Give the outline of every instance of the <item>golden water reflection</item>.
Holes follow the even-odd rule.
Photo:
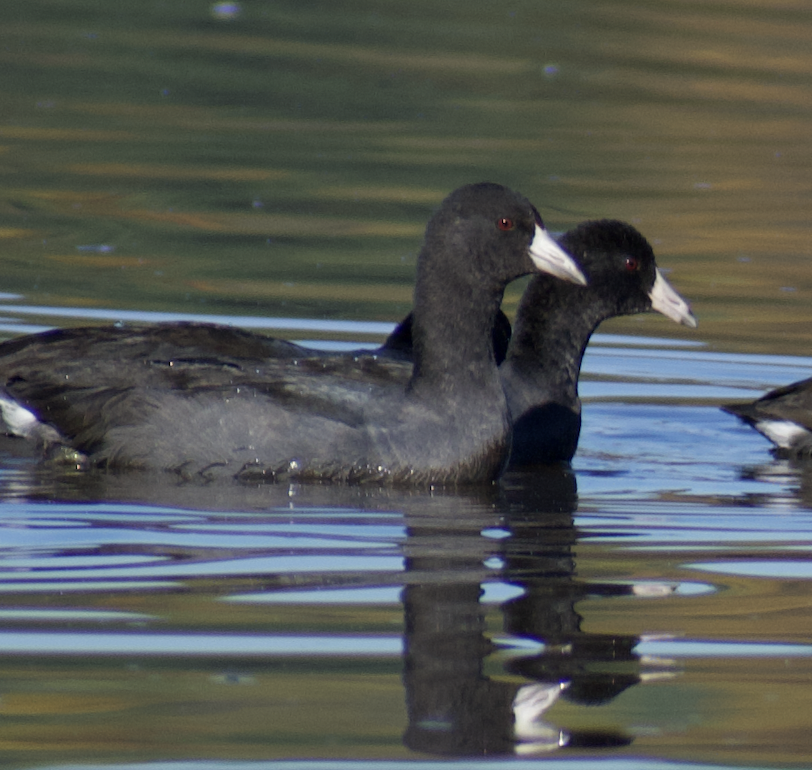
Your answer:
[[[689,332],[655,316],[614,320],[601,331],[690,339],[720,350],[808,355],[812,349],[812,9],[799,0],[557,0],[500,5],[479,0],[400,3],[249,3],[229,22],[213,19],[209,4],[107,4],[86,0],[30,0],[5,14],[0,30],[0,291],[19,295],[22,305],[241,315],[397,321],[408,309],[420,236],[434,206],[458,184],[489,179],[516,187],[535,202],[551,230],[561,231],[586,218],[612,217],[632,221],[651,241],[673,284],[692,301],[701,326]],[[1,750],[6,761],[22,766],[58,762],[209,758],[415,758],[402,744],[407,713],[400,658],[351,662],[344,658],[208,661],[123,655],[101,660],[31,656],[7,657],[0,667]],[[635,756],[766,765],[807,763],[809,755],[809,658],[708,656],[661,664],[670,677],[642,679],[643,664],[623,659],[617,667],[640,680],[599,709],[559,698],[548,716],[568,731],[599,729],[632,737]],[[661,599],[579,594],[580,633],[611,641],[668,633],[691,639],[809,643],[808,581],[711,575],[684,567],[707,552],[666,546],[649,553],[587,538],[578,542],[566,587],[585,591],[601,580],[703,581],[714,588],[709,594]],[[405,623],[401,606],[261,607],[221,603],[224,593],[264,588],[268,574],[232,581],[214,577],[180,583],[176,591],[4,594],[3,607],[119,610],[151,615],[160,629],[402,634]],[[711,445],[705,466],[695,461],[658,499],[689,499],[685,488],[720,452]],[[505,691],[524,680],[492,657],[483,675]],[[785,559],[787,551],[758,542],[733,544],[727,553]],[[707,480],[691,501],[712,519],[722,493]],[[482,620],[489,639],[502,629],[504,616],[489,605]],[[584,463],[621,475],[612,458],[596,460],[603,444]],[[204,507],[214,492],[200,489],[187,508]],[[15,475],[5,466],[6,495],[13,500]],[[130,620],[120,629],[137,635],[145,621]],[[520,285],[509,290],[505,307],[514,311]],[[251,503],[252,518],[267,514],[268,503]],[[49,490],[48,501],[72,499],[64,490]],[[474,553],[497,542],[477,535]],[[737,505],[759,506],[740,489]],[[221,558],[195,545],[192,557]]]
[[[484,6],[414,7],[401,14],[355,5],[340,16],[308,9],[245,9],[228,22],[216,22],[192,9],[168,16],[146,9],[123,16],[63,4],[58,23],[41,23],[34,2],[2,28],[3,60],[13,74],[0,88],[6,108],[0,129],[5,289],[23,294],[34,304],[62,304],[68,296],[96,303],[177,310],[212,300],[227,313],[250,304],[262,312],[395,321],[405,310],[420,233],[433,205],[461,182],[491,178],[518,187],[536,202],[553,229],[562,230],[585,218],[607,216],[631,220],[653,241],[674,282],[693,302],[701,324],[697,338],[728,350],[808,353],[810,346],[809,225],[812,25],[806,6],[790,2],[742,5],[722,2],[563,4],[518,7],[507,14]],[[122,270],[153,269],[156,254],[171,275],[162,281],[99,278],[86,255],[67,259],[79,244],[109,241]],[[338,279],[330,264],[340,265],[344,282],[381,287],[378,303],[351,289],[326,303],[319,287]],[[614,322],[623,333],[685,334],[655,319]],[[294,302],[277,290],[279,274],[299,287]],[[233,276],[217,266],[216,247]],[[266,239],[282,240],[269,256]]]

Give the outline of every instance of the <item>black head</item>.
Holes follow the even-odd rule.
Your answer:
[[[613,304],[614,315],[633,314],[650,310],[652,306],[650,294],[656,279],[656,262],[653,250],[647,240],[632,226],[616,220],[586,221],[570,230],[560,239],[561,244],[580,262],[589,278],[588,294],[598,295]]]
[[[695,328],[696,321],[688,305],[667,282],[657,267],[653,249],[643,235],[629,224],[615,220],[597,220],[582,223],[565,233],[559,242],[581,265],[588,279],[587,287],[570,287],[559,284],[557,288],[572,300],[590,304],[594,313],[602,316],[601,320],[615,316],[633,314],[655,309],[675,321]],[[533,293],[532,301],[546,304],[539,294],[551,292],[553,282],[535,279],[539,284]]]
[[[479,183],[458,188],[446,198],[427,226],[425,245],[421,254],[418,274],[429,271],[436,276],[466,276],[476,282],[496,281],[503,286],[521,275],[541,271],[577,283],[584,283],[583,276],[572,260],[547,233],[538,212],[526,198],[504,186],[493,183]]]

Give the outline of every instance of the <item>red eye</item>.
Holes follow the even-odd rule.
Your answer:
[[[639,266],[639,262],[637,258],[632,256],[625,256],[625,261],[624,265],[627,272],[633,272],[638,270]]]
[[[504,231],[509,231],[513,229],[515,225],[513,220],[508,218],[502,218],[497,221],[498,228]]]

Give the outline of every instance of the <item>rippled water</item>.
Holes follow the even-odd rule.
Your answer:
[[[478,757],[483,768],[523,765],[566,768],[805,767],[812,765],[812,479],[809,468],[773,459],[766,441],[717,407],[808,376],[812,366],[810,179],[812,175],[812,10],[803,2],[651,1],[431,2],[104,3],[93,0],[30,0],[5,10],[0,31],[0,332],[9,336],[61,325],[186,318],[223,321],[333,348],[377,343],[410,306],[415,256],[431,209],[458,184],[489,179],[518,188],[536,203],[553,231],[589,217],[631,220],[651,240],[670,281],[692,301],[701,326],[690,332],[653,316],[612,321],[593,339],[583,366],[584,428],[573,468],[507,476],[498,486],[462,495],[321,486],[179,485],[163,475],[52,476],[17,441],[0,438],[0,763],[4,767],[187,770],[277,768],[439,767],[454,759]],[[505,308],[514,311],[521,283],[507,293]]]
[[[320,486],[189,486],[155,475],[51,477],[8,440],[0,457],[0,637],[3,731],[0,746],[10,765],[54,766],[64,762],[162,763],[174,760],[388,759],[480,756],[642,758],[770,767],[804,764],[812,749],[808,720],[812,671],[809,588],[812,524],[803,471],[770,458],[763,440],[707,401],[751,395],[812,365],[807,358],[710,353],[696,342],[598,335],[584,363],[584,434],[571,471],[510,475],[498,486],[463,495]]]

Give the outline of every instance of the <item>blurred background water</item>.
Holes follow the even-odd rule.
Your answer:
[[[466,495],[323,487],[188,487],[161,477],[53,477],[13,440],[0,443],[0,754],[7,767],[261,767],[356,767],[364,760],[412,762],[488,755],[490,767],[516,761],[573,767],[792,767],[812,764],[812,486],[807,468],[773,459],[764,440],[718,410],[718,404],[808,376],[811,366],[812,9],[800,1],[578,0],[500,4],[478,2],[121,2],[30,0],[5,9],[0,30],[0,330],[8,336],[61,325],[175,318],[220,320],[315,344],[376,344],[410,307],[415,261],[425,223],[442,197],[462,183],[491,180],[519,189],[536,204],[553,232],[601,216],[630,220],[649,238],[672,283],[691,301],[701,326],[690,332],[652,314],[608,322],[589,349],[583,370],[584,431],[572,468],[509,476],[497,487]],[[504,306],[513,313],[524,284],[516,282]]]

